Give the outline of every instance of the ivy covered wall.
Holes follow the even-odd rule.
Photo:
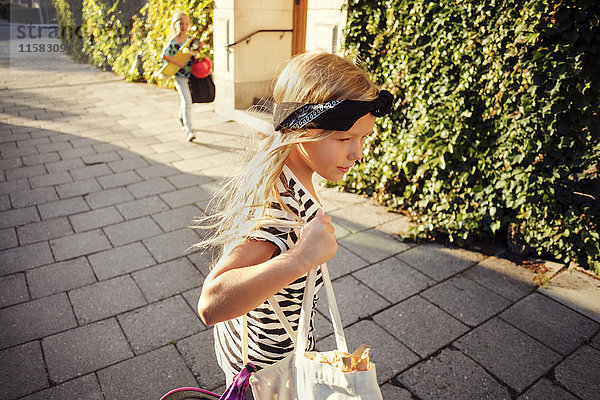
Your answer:
[[[352,191],[372,196],[394,209],[409,212],[416,221],[415,237],[443,239],[462,244],[474,239],[504,239],[509,229],[538,254],[568,263],[573,261],[600,274],[600,185],[598,175],[600,154],[600,4],[592,0],[349,0],[346,39],[347,49],[364,62],[378,83],[398,96],[394,114],[378,123],[377,134],[369,144],[365,161],[345,178],[341,186]]]
[[[170,19],[174,12],[180,10],[189,14],[191,19],[190,35],[198,37],[206,43],[203,55],[210,56],[212,49],[211,39],[212,35],[212,0],[147,0],[53,0],[61,33],[61,39],[67,51],[74,59],[84,62],[88,62],[104,70],[113,71],[131,81],[138,81],[142,80],[166,86],[172,86],[171,79],[164,79],[156,73],[162,68],[161,51],[170,33]]]

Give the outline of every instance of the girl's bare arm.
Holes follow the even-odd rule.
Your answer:
[[[254,309],[263,303],[271,296],[303,275],[313,268],[332,258],[338,248],[328,216],[320,216],[307,225],[302,231],[297,244],[291,249],[272,258],[276,250],[275,245],[265,241],[247,240],[232,250],[220,267],[212,271],[205,280],[198,306],[198,312],[204,323],[210,325],[242,315]]]

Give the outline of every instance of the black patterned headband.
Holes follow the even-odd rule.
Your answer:
[[[336,100],[320,104],[289,103],[291,102],[277,104],[275,108],[273,122],[276,131],[287,130],[285,129],[294,130],[303,128],[310,129],[318,129],[342,131],[346,131],[350,129],[357,120],[368,113],[372,113],[375,117],[380,117],[387,114],[391,111],[393,103],[393,97],[391,93],[385,90],[381,90],[378,94],[378,97],[370,101],[344,100]]]

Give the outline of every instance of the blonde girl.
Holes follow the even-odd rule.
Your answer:
[[[190,24],[190,19],[188,15],[182,11],[178,11],[173,14],[171,21],[171,34],[168,41],[162,51],[162,58],[167,62],[176,64],[182,67],[174,75],[175,82],[174,83],[181,100],[178,117],[182,128],[186,134],[186,139],[191,142],[196,138],[191,127],[191,123],[190,112],[192,104],[192,99],[189,87],[189,80],[191,72],[191,67],[195,61],[195,57],[191,57],[186,63],[177,61],[173,56],[177,53],[183,44],[190,38],[187,34]]]
[[[297,327],[307,272],[330,259],[336,253],[337,245],[330,217],[323,214],[312,180],[315,173],[330,181],[339,181],[362,156],[365,137],[372,133],[376,117],[389,112],[393,99],[388,92],[378,90],[364,71],[345,59],[328,53],[305,53],[292,58],[279,75],[274,90],[275,109],[272,127],[257,133],[253,147],[242,162],[243,168],[223,187],[216,213],[201,222],[214,228],[214,233],[199,244],[217,246],[221,251],[220,257],[204,283],[197,310],[205,324],[214,325],[215,345],[218,362],[225,373],[228,386],[243,366],[241,340],[241,316],[247,313],[249,360],[259,369],[284,358],[293,351],[293,343],[267,300],[274,295],[293,329]],[[308,346],[314,347],[312,323]],[[321,285],[323,279],[317,269],[317,286]]]

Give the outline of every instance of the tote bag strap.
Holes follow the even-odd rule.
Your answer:
[[[316,272],[316,268],[308,272],[307,279],[298,327],[298,332],[295,351],[297,358],[303,356],[307,346],[311,312],[312,312],[312,302],[315,290]],[[348,352],[345,336],[330,277],[327,266],[324,263],[321,267],[322,276],[333,326],[338,351]]]
[[[280,306],[274,295],[267,300],[273,309],[277,317],[283,326],[286,332],[289,336],[295,345],[296,339],[296,334]]]

